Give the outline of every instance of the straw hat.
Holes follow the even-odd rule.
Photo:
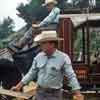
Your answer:
[[[56,5],[57,3],[57,1],[55,0],[45,0],[45,3],[41,5],[43,6],[47,6],[45,5],[52,3]]]
[[[57,35],[56,31],[42,31],[41,34],[37,35],[34,39],[34,42],[40,42],[51,41],[55,41],[64,40],[61,38],[57,37]]]

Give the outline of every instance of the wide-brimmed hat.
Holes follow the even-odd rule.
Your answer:
[[[57,2],[56,0],[45,0],[45,3],[42,4],[42,6],[45,6],[51,3],[55,4],[56,6]]]
[[[42,31],[41,33],[34,38],[34,42],[38,42],[41,43],[39,42],[52,41],[56,41],[63,40],[63,38],[59,38],[57,35],[56,31]]]

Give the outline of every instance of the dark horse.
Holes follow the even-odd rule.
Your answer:
[[[4,87],[3,88],[9,89],[13,86],[17,84],[21,79],[28,71],[32,64],[32,62],[34,58],[39,51],[39,50],[38,46],[34,47],[33,47],[27,50],[18,52],[12,55],[13,61],[8,60],[11,58],[5,59],[7,58],[2,58],[1,56],[0,60],[0,85]],[[8,54],[10,52],[6,52],[8,56]]]

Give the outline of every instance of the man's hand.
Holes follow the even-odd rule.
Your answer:
[[[11,90],[16,91],[20,91],[22,89],[23,85],[21,82],[19,83],[15,86],[12,87]]]
[[[73,96],[73,100],[84,100],[84,96],[81,94],[79,95],[75,95]]]
[[[32,24],[32,27],[35,28],[39,28],[41,26],[38,24]]]
[[[84,96],[81,94],[80,90],[76,90],[73,95],[73,100],[84,100]]]

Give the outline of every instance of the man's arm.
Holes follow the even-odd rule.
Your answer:
[[[32,66],[27,74],[22,78],[21,83],[26,84],[32,80],[36,79],[38,68],[36,67],[36,63],[37,65],[35,58],[32,64]]]
[[[84,100],[82,94],[81,96],[80,88],[81,88],[78,81],[76,77],[76,75],[72,67],[71,61],[69,57],[66,55],[63,68],[64,72],[64,74],[68,79],[69,85],[72,89],[72,91],[75,99],[76,98],[78,98],[74,100]]]
[[[60,9],[59,8],[56,8],[52,9],[52,10],[46,18],[44,18],[44,20],[38,25],[40,26],[47,25],[49,23],[53,23],[53,22],[55,19],[60,13]]]
[[[38,69],[36,67],[36,61],[34,59],[31,69],[29,71],[22,79],[17,85],[12,87],[11,90],[18,91],[20,91],[23,87],[25,85],[30,81],[31,81],[31,80],[36,78],[37,71]]]
[[[81,88],[76,77],[76,75],[72,67],[71,61],[69,57],[69,56],[66,55],[65,59],[63,60],[65,60],[64,63],[63,70],[64,68],[64,74],[68,79],[69,83],[69,87],[70,85],[72,87],[72,91],[77,90],[79,90]]]

